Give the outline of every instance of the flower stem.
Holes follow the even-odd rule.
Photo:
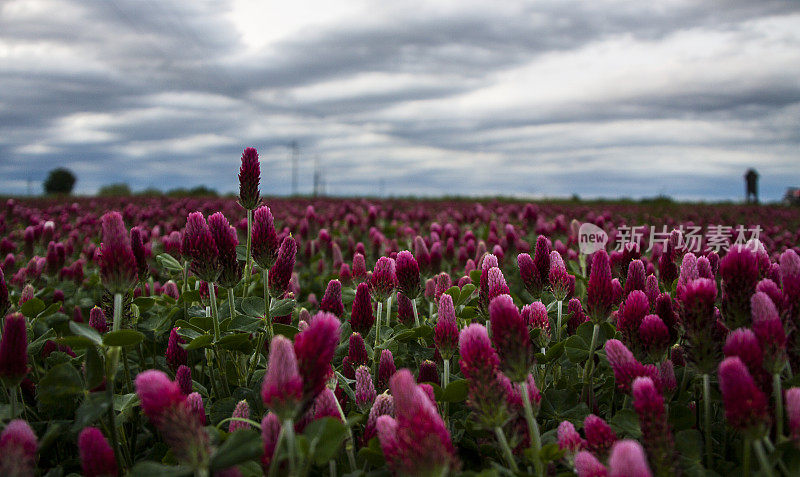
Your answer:
[[[126,348],[121,346],[123,364],[124,368],[126,383],[126,392],[130,392],[133,386],[130,372],[129,367]]]
[[[745,477],[749,477],[751,469],[751,445],[752,443],[750,437],[744,436],[743,459],[743,465],[742,463],[743,475]]]
[[[277,475],[278,468],[280,467],[278,460],[278,456],[280,455],[280,449],[283,442],[285,438],[285,424],[281,427],[276,444],[274,449],[272,458],[270,462],[269,477],[273,477]]]
[[[220,368],[219,372],[220,378],[223,382],[223,386],[229,395],[230,395],[228,384],[227,368],[217,345],[220,338],[220,333],[219,314],[216,295],[215,288],[213,283],[209,283],[208,286],[210,302],[211,302],[212,320],[214,331],[214,352],[217,363]]]
[[[772,444],[768,435],[763,437],[763,443],[767,451],[774,454],[775,448],[773,444]],[[787,476],[791,475],[791,474],[786,467],[782,459],[779,458],[777,462],[780,469],[783,474]]]
[[[556,343],[560,342],[561,331],[562,325],[562,300],[558,300],[557,303],[557,316],[556,339]]]
[[[387,298],[386,303],[386,317],[385,322],[387,326],[390,326],[391,311],[392,303],[392,297],[391,295]]]
[[[188,290],[188,285],[189,261],[184,261],[184,265],[182,270],[181,297],[182,297],[184,293]],[[188,306],[184,297],[182,301],[183,305],[184,317],[188,317]]]
[[[375,337],[375,344],[373,352],[375,356],[376,368],[377,369],[378,358],[379,352],[378,354],[377,349],[380,343],[380,330],[381,324],[382,306],[383,304],[380,300],[377,304],[377,310],[375,328],[376,332]]]
[[[771,477],[775,477],[766,455],[761,440],[753,440],[753,448],[757,457],[760,466],[762,471],[766,476]]]
[[[214,340],[215,344],[219,339],[220,335],[219,316],[217,306],[217,300],[216,295],[215,288],[213,283],[209,283],[208,286],[210,302],[211,302],[212,319],[214,331]]]
[[[783,407],[782,390],[780,373],[775,373],[773,376],[773,392],[775,404],[776,434],[776,442],[780,442],[780,440],[783,435]]]
[[[256,367],[259,361],[260,354],[262,349],[264,345],[265,335],[262,331],[258,335],[255,349],[250,361],[250,364],[246,378],[246,382],[249,384],[250,380],[254,373]]]
[[[245,273],[244,282],[243,298],[248,295],[251,272],[251,243],[252,231],[253,211],[247,208],[247,231],[246,254],[246,258],[244,270]]]
[[[17,413],[17,405],[16,386],[9,386],[8,391],[10,402],[11,420],[16,419]]]
[[[526,381],[520,383],[522,394],[523,403],[525,418],[527,422],[531,444],[534,454],[533,460],[536,476],[543,476],[543,469],[539,454],[541,450],[541,438],[537,422],[534,417],[528,389],[528,385]]]
[[[512,453],[502,429],[500,426],[496,426],[494,429],[498,442],[499,443],[505,459],[507,463],[511,469],[515,474],[519,472],[519,469],[515,460]]]
[[[232,319],[234,318],[235,314],[235,307],[234,292],[233,288],[228,288],[227,293],[228,291],[229,311],[231,320]]]
[[[110,347],[108,350],[106,366],[106,394],[109,406],[107,413],[108,423],[111,436],[112,445],[117,463],[119,473],[122,474],[122,458],[120,450],[114,411],[114,380],[120,349],[119,347]],[[113,303],[113,322],[112,327],[113,331],[119,330],[121,325],[122,303],[122,294],[115,292]]]
[[[707,469],[711,469],[713,465],[713,457],[711,425],[711,414],[710,391],[710,377],[708,373],[702,374],[703,392],[704,432],[705,441],[706,459],[706,465]]]
[[[420,322],[418,313],[417,308],[417,300],[416,298],[411,300],[415,323],[415,327],[419,327],[420,326]]]
[[[296,475],[296,457],[295,442],[294,425],[292,419],[288,419],[283,422],[283,427],[285,430],[285,438],[287,446],[287,450],[289,455],[289,461],[290,475]]]
[[[348,440],[345,446],[348,458],[350,468],[351,472],[355,472],[357,468],[353,447],[354,447],[354,439],[352,431],[341,406],[338,399],[333,399],[336,403],[337,409],[342,420],[347,430],[348,436]]]
[[[273,335],[273,331],[272,322],[270,314],[270,295],[268,286],[269,274],[269,269],[264,268],[263,272],[264,289],[265,317],[268,332],[268,336],[271,342]]]
[[[119,330],[121,326],[122,298],[122,293],[114,293],[113,310],[113,331]]]
[[[111,435],[112,444],[119,474],[122,475],[122,458],[119,446],[118,437],[113,404],[113,381],[112,370],[107,373],[106,393],[109,404],[109,407],[107,413],[108,423]]]
[[[251,358],[247,378],[248,383],[253,374],[258,363],[260,354],[264,344],[265,338],[265,334],[268,336],[270,341],[271,341],[273,335],[272,324],[269,310],[270,306],[270,296],[268,288],[268,280],[269,272],[267,268],[263,270],[264,291],[265,313],[264,317],[265,325],[265,331],[260,332],[258,335],[256,347]]]
[[[441,384],[444,391],[449,384],[450,372],[450,359],[443,359],[443,375]],[[449,403],[444,401],[443,406],[443,411],[445,419],[447,419],[449,412]]]
[[[593,389],[592,380],[594,364],[594,354],[599,332],[600,324],[595,323],[593,327],[592,337],[589,349],[589,354],[583,371],[584,397],[586,398],[587,404],[591,397],[591,393]]]

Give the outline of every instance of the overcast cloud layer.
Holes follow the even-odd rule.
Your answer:
[[[234,191],[241,148],[255,145],[261,154],[264,194],[290,193],[289,142],[297,141],[301,151],[300,192],[310,192],[313,160],[318,157],[329,193],[355,195],[386,193],[395,195],[488,194],[544,196],[651,196],[662,193],[685,199],[735,199],[743,194],[742,174],[752,165],[761,173],[762,198],[779,199],[787,186],[800,186],[800,6],[797,1],[527,1],[298,2],[250,0],[6,0],[0,4],[0,193],[26,193],[30,180],[36,193],[48,170],[63,165],[77,173],[79,193],[94,193],[103,183],[128,182],[134,190],[152,186],[164,189],[205,184],[222,191]]]

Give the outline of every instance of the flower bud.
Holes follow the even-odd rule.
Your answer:
[[[652,314],[644,317],[638,329],[638,340],[641,344],[643,348],[651,357],[658,358],[663,354],[669,344],[670,337],[668,328],[658,315]]]
[[[242,276],[242,268],[241,263],[237,260],[236,247],[238,244],[238,237],[236,231],[221,212],[217,212],[208,217],[208,226],[217,248],[219,255],[219,263],[221,271],[218,281],[221,286],[228,288],[233,288],[238,284]]]
[[[130,236],[131,248],[135,258],[137,269],[138,280],[142,282],[146,281],[149,275],[149,269],[147,261],[146,251],[142,240],[141,231],[138,227],[133,227],[130,232]]]
[[[674,443],[671,430],[669,426],[663,398],[657,389],[652,379],[648,377],[639,377],[634,380],[632,388],[633,400],[633,406],[638,416],[645,448],[658,474],[674,474],[678,470],[673,468],[675,457]]]
[[[408,298],[412,300],[419,296],[421,290],[420,275],[420,267],[413,255],[408,251],[402,251],[398,253],[396,261],[396,268],[397,284],[398,290]]]
[[[273,338],[271,343],[268,363],[262,386],[261,396],[265,406],[282,419],[288,419],[293,418],[303,398],[303,380],[299,373],[298,363],[292,343],[285,337],[278,335]]]
[[[575,470],[578,476],[579,477],[607,477],[607,469],[592,453],[585,451],[580,451],[575,456],[574,460]]]
[[[574,454],[579,451],[586,447],[586,442],[581,437],[575,429],[573,424],[568,421],[562,421],[558,427],[557,434],[557,440],[559,448],[566,453],[570,455]]]
[[[239,174],[239,183],[240,187],[239,198],[239,204],[244,208],[248,210],[253,210],[257,208],[260,202],[260,192],[259,188],[260,176],[260,166],[257,149],[250,147],[244,149],[241,159],[241,164]]]
[[[767,399],[763,392],[758,388],[743,361],[738,357],[726,357],[718,367],[719,383],[725,407],[726,417],[730,425],[740,431],[752,432],[759,436],[765,429],[764,424],[769,422],[769,416]]]
[[[22,380],[28,372],[27,357],[27,348],[28,344],[27,340],[26,321],[24,316],[20,313],[13,313],[5,317],[5,323],[2,336],[0,339],[0,376],[8,387],[14,386]]]
[[[277,258],[280,246],[274,224],[274,218],[268,206],[262,206],[254,211],[252,227],[251,245],[253,260],[264,270],[270,269],[274,264]]]
[[[587,306],[589,314],[594,322],[601,322],[606,320],[610,313],[613,304],[615,300],[610,266],[608,256],[605,250],[599,250],[592,255],[592,262],[589,281],[587,287]]]
[[[353,332],[349,338],[348,355],[350,363],[355,366],[368,364],[368,356],[365,343],[361,334],[357,332]]]
[[[417,383],[434,383],[441,386],[441,382],[436,364],[432,361],[428,360],[423,360],[420,364],[417,380]]]
[[[35,475],[36,469],[36,455],[38,444],[36,436],[27,422],[20,419],[16,419],[9,422],[0,435],[0,475],[7,476],[31,476]]]
[[[371,406],[376,397],[376,391],[368,368],[362,365],[358,367],[355,374],[356,378],[356,386],[355,393],[356,403],[358,407],[364,410]]]
[[[638,442],[631,440],[622,440],[615,443],[612,448],[608,463],[609,470],[608,477],[653,477],[651,473],[644,450]]]
[[[179,344],[184,344],[186,343],[184,339],[177,334],[178,328],[173,328],[170,333],[168,344],[165,356],[167,364],[174,372],[179,366],[187,364],[188,352]]]
[[[262,458],[262,464],[265,470],[265,475],[272,462],[273,458],[278,442],[282,425],[280,420],[276,414],[270,412],[264,416],[261,422],[261,432],[264,451]]]
[[[433,404],[422,389],[414,383],[412,374],[407,370],[401,370],[390,379],[390,389],[394,399],[395,419],[385,415],[378,418],[377,423],[378,436],[389,467],[394,473],[402,475],[441,475],[447,473],[447,469],[457,470],[459,464],[447,427]]]
[[[546,306],[541,301],[537,301],[529,305],[524,306],[520,314],[524,321],[530,329],[541,329],[541,337],[540,341],[542,346],[550,340],[551,334],[551,327]]]
[[[128,232],[122,220],[122,216],[117,212],[109,212],[102,216],[102,240],[101,249],[100,272],[104,286],[112,293],[124,293],[134,286],[137,280],[137,266],[136,259],[131,248]]]
[[[519,382],[525,379],[533,362],[533,355],[527,326],[520,315],[510,296],[501,294],[490,303],[489,310],[492,329],[492,342],[500,357],[500,366],[513,382]]]
[[[617,435],[603,419],[593,414],[589,414],[584,420],[584,431],[586,438],[588,449],[594,453],[604,457],[607,454],[614,442],[617,442]]]
[[[194,212],[189,214],[181,246],[181,254],[191,261],[190,268],[200,279],[206,282],[215,282],[221,272],[219,261],[219,252],[206,220],[201,212]]]
[[[236,405],[231,417],[236,418],[250,419],[250,409],[248,404],[246,400],[241,400]],[[247,422],[235,420],[230,420],[228,427],[228,432],[232,433],[240,429],[249,429],[251,426]]]
[[[396,371],[396,369],[391,351],[387,349],[382,349],[379,360],[379,365],[377,381],[379,391],[388,388],[389,379],[393,376]]]
[[[333,315],[325,312],[319,312],[313,318],[308,328],[294,337],[294,350],[297,358],[298,368],[303,380],[303,401],[307,403],[324,389],[331,362],[339,342],[340,321]]]
[[[459,332],[452,297],[444,293],[439,300],[437,323],[434,328],[434,342],[439,353],[443,359],[450,359],[457,348]]]
[[[434,297],[437,303],[439,302],[441,296],[452,286],[452,282],[449,274],[445,272],[441,272],[436,278],[435,283],[435,288]]]
[[[641,260],[636,259],[631,261],[628,267],[627,277],[625,283],[624,291],[627,296],[634,290],[646,291],[646,281],[644,264]]]
[[[392,396],[385,393],[377,396],[370,410],[365,427],[363,438],[364,445],[367,445],[372,438],[377,436],[377,421],[380,416],[384,416],[394,417],[394,406]]]
[[[270,270],[269,277],[269,292],[271,296],[280,297],[284,294],[289,286],[296,259],[297,245],[296,241],[290,236],[284,238],[281,244],[276,262]]]
[[[178,367],[176,374],[176,380],[182,393],[185,395],[191,394],[192,390],[192,384],[191,369],[184,365]]]
[[[353,278],[358,282],[365,281],[367,273],[365,260],[364,255],[360,253],[356,253],[353,258],[352,273]]]
[[[500,359],[492,345],[485,327],[479,324],[472,324],[462,330],[459,337],[460,369],[468,383],[469,391],[468,403],[471,409],[476,412],[476,417],[483,426],[490,429],[505,422],[507,415],[504,403],[507,392],[498,377]]]
[[[769,296],[763,292],[757,292],[751,296],[752,330],[758,338],[762,348],[766,352],[765,365],[772,373],[779,373],[786,364],[786,336],[781,319],[775,306]]]
[[[722,278],[722,308],[727,324],[733,328],[745,326],[750,315],[750,299],[760,278],[758,259],[749,247],[734,244],[720,262],[720,274]]]
[[[800,300],[800,257],[793,249],[788,249],[782,253],[779,260],[781,281],[784,293],[791,302],[796,303]]]
[[[375,318],[373,312],[371,298],[369,292],[369,286],[365,283],[358,284],[352,306],[350,321],[352,330],[359,333],[363,336],[367,336],[375,322]]]
[[[10,307],[11,303],[9,297],[8,288],[2,268],[0,268],[0,316],[4,316]]]
[[[789,434],[797,447],[800,442],[800,387],[793,387],[786,390],[785,395],[786,410],[789,426]]]
[[[570,334],[574,334],[578,327],[583,323],[589,321],[589,318],[583,310],[581,302],[578,298],[573,298],[568,301],[567,311],[569,318],[567,326]]]
[[[369,282],[370,292],[374,300],[381,302],[385,301],[393,292],[397,285],[397,279],[395,269],[395,261],[387,257],[381,257],[376,264]]]
[[[338,317],[341,317],[344,311],[344,306],[342,300],[342,286],[340,281],[335,279],[330,281],[329,281],[320,304],[320,311],[330,312]]]
[[[81,431],[78,441],[78,445],[83,474],[87,477],[105,477],[118,475],[116,459],[113,450],[99,429],[94,427],[86,427]]]

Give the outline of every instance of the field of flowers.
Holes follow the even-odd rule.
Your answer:
[[[7,199],[0,215],[0,316],[4,316],[0,344],[0,476],[319,475],[554,475],[605,476],[800,475],[800,211],[788,208],[726,205],[707,206],[452,200],[260,199],[258,153],[247,148],[241,158],[239,200],[196,198]],[[608,243],[593,253],[581,253],[584,223],[608,233]]]

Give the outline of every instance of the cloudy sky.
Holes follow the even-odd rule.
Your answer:
[[[439,1],[107,0],[1,0],[0,5],[0,193],[38,192],[48,169],[66,165],[78,175],[77,192],[91,195],[103,184],[126,181],[133,189],[190,187],[204,183],[221,191],[234,191],[242,147],[257,146],[262,158],[262,191],[275,195],[291,192],[290,142],[297,141],[300,149],[300,190],[310,191],[314,160],[319,162],[329,194],[495,194],[541,196],[652,196],[661,193],[684,199],[735,199],[743,194],[742,175],[752,165],[761,173],[762,198],[779,199],[787,186],[800,186],[800,3],[794,0],[524,1]]]

